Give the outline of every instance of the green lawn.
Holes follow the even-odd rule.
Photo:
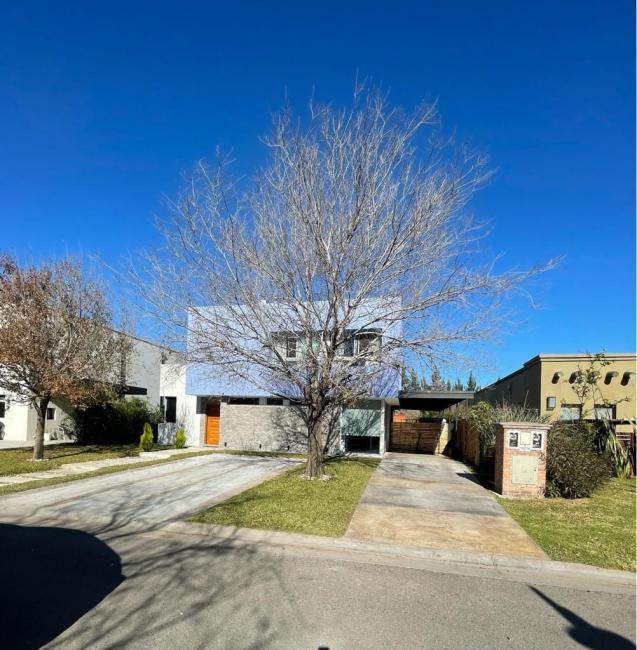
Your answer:
[[[64,464],[123,457],[138,454],[138,449],[133,445],[111,445],[107,446],[95,445],[81,445],[70,443],[69,444],[49,445],[45,446],[45,460],[38,462],[31,461],[33,452],[32,448],[8,449],[0,449],[0,476],[22,474],[52,469],[59,467]]]
[[[333,475],[330,480],[304,480],[300,477],[305,467],[297,468],[246,491],[193,517],[190,521],[222,525],[263,529],[329,536],[340,536],[344,534],[357,504],[368,481],[380,461],[376,459],[353,459],[340,458],[328,460],[324,465],[326,473]]]
[[[507,512],[531,535],[553,560],[578,562],[605,568],[635,571],[636,536],[635,497],[635,479],[614,479],[590,498],[569,500],[565,499],[524,500],[497,499]]]

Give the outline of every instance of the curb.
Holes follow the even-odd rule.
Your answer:
[[[634,573],[600,568],[583,564],[509,556],[366,542],[344,538],[334,538],[283,532],[230,527],[178,521],[166,524],[152,534],[196,537],[232,547],[256,546],[268,550],[307,552],[323,555],[328,554],[347,561],[398,565],[450,573],[490,573],[489,577],[563,586],[594,591],[607,591],[634,594],[636,582]]]

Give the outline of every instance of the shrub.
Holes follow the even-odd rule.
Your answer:
[[[153,446],[153,434],[151,425],[148,422],[144,424],[143,432],[140,438],[139,446],[143,451],[148,452],[152,450]]]
[[[185,433],[183,427],[178,427],[176,434],[175,443],[175,447],[179,449],[186,447],[186,442],[187,442]]]
[[[597,430],[595,440],[595,445],[599,453],[601,453],[608,459],[614,476],[621,478],[630,478],[632,474],[632,467],[628,450],[621,443],[617,437],[613,424],[605,419],[594,422]]]
[[[495,445],[495,424],[496,422],[495,411],[492,405],[486,402],[479,402],[470,408],[467,419],[469,427],[479,436],[480,444],[480,456],[483,457],[493,456]]]
[[[153,408],[144,400],[137,398],[126,399],[122,398],[105,404],[95,405],[83,410],[77,409],[71,414],[69,432],[82,444],[136,444],[139,438],[139,432],[146,422],[156,425],[160,420],[161,415],[159,408]]]
[[[541,423],[549,421],[550,416],[543,416],[535,409],[530,409],[523,405],[519,405],[502,401],[494,406],[486,402],[479,402],[470,408],[467,417],[469,425],[474,432],[478,433],[480,441],[480,454],[482,458],[489,458],[495,455],[495,438],[496,424],[503,422],[520,422]]]
[[[596,453],[591,444],[589,428],[583,423],[577,423],[557,423],[549,430],[547,452],[547,482],[546,495],[552,497],[577,498],[588,497],[611,477],[610,464],[606,458]]]

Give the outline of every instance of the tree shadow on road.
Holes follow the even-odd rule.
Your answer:
[[[52,640],[95,606],[123,582],[120,558],[108,545],[90,534],[65,528],[34,527],[0,524],[0,611],[5,622],[2,635],[4,647],[19,650],[38,648]]]
[[[0,612],[4,620],[16,619],[8,643],[0,635],[0,646],[19,650],[38,647],[48,642],[47,648],[136,647],[169,647],[208,648],[219,640],[223,647],[260,648],[275,645],[281,636],[304,634],[306,617],[288,593],[282,557],[264,552],[257,545],[208,535],[173,533],[164,529],[167,523],[181,520],[191,514],[191,507],[184,507],[205,485],[178,481],[184,468],[130,475],[126,484],[117,483],[115,495],[108,493],[112,482],[101,477],[92,482],[76,481],[61,489],[27,492],[3,498],[4,516],[18,523],[28,522],[39,527],[3,526],[0,530],[0,580],[4,580],[12,563],[11,578],[0,585],[2,596]],[[215,477],[222,480],[235,466],[254,466],[255,458],[217,468]],[[149,480],[161,478],[163,490],[149,490]],[[86,533],[62,527],[81,527]],[[101,563],[105,557],[111,560],[105,568]],[[29,542],[28,531],[38,542]],[[278,603],[272,614],[271,601]]]
[[[571,638],[583,646],[592,650],[605,650],[611,648],[614,650],[634,650],[635,646],[630,640],[611,631],[600,628],[592,625],[569,609],[560,605],[535,587],[530,586],[530,589],[546,602],[571,624],[568,632]]]

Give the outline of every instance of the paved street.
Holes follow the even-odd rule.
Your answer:
[[[172,523],[188,512],[288,466],[286,461],[237,457],[202,457],[0,498],[0,576],[0,611],[7,622],[2,646],[16,650],[41,647],[66,649],[122,647],[163,649],[244,648],[336,649],[353,648],[631,648],[634,642],[634,596],[625,586],[617,588],[537,573],[510,575],[493,567],[418,561],[402,546],[395,553],[365,552],[363,542],[318,540],[315,545],[302,543],[301,537],[279,535],[280,544],[260,542],[241,531],[219,532],[204,526]]]

